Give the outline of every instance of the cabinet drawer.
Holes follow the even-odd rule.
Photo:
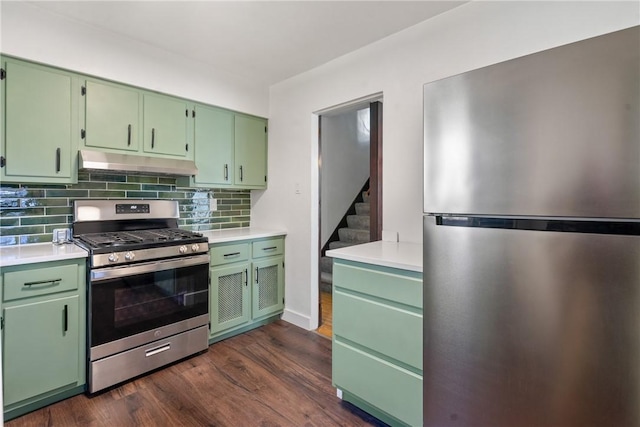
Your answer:
[[[342,337],[422,371],[422,344],[423,316],[418,313],[387,305],[358,296],[346,294],[336,290],[333,296],[333,330],[336,337]]]
[[[279,238],[277,239],[272,239],[254,242],[252,244],[252,254],[253,258],[257,258],[261,257],[279,255],[283,253],[283,239]]]
[[[392,416],[412,426],[422,426],[422,387],[423,381],[422,376],[398,367],[385,361],[340,342],[336,339],[333,344],[333,381],[336,387],[353,394],[370,404]]]
[[[78,264],[70,264],[60,266],[28,269],[26,270],[8,272],[4,274],[4,290],[3,288],[4,301],[8,301],[66,291],[75,290],[78,286]]]
[[[418,273],[406,272],[408,274],[401,274],[405,271],[381,267],[368,267],[368,264],[354,265],[335,261],[333,271],[333,282],[335,287],[342,288],[422,309],[422,275]]]
[[[220,246],[212,246],[210,250],[210,265],[214,266],[219,265],[248,260],[249,258],[249,243],[241,243],[239,244],[235,244]]]

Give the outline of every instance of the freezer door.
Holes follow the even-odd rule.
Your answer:
[[[433,217],[425,216],[424,224],[424,426],[445,426],[640,426],[640,236],[612,235],[508,229],[470,228],[436,225]]]
[[[620,218],[640,218],[640,61],[640,26],[519,58],[424,85],[424,213],[439,213]]]

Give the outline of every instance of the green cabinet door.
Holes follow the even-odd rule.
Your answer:
[[[249,273],[250,275],[249,263],[242,263],[229,266],[212,268],[210,271],[211,282],[210,295],[210,307],[211,329],[210,333],[213,335],[219,332],[245,323],[250,320]]]
[[[123,86],[93,81],[86,81],[85,122],[86,133],[84,143],[88,147],[92,147],[133,151],[138,151],[139,147],[140,134],[141,94],[137,90]]]
[[[235,173],[234,182],[236,186],[250,188],[266,188],[267,154],[267,124],[266,120],[254,117],[235,115]]]
[[[284,306],[284,278],[283,257],[280,256],[253,262],[253,277],[252,316],[254,319],[266,316],[283,310]]]
[[[79,298],[78,295],[4,308],[3,374],[5,406],[78,382],[79,351]]]
[[[182,100],[173,97],[144,93],[144,138],[143,148],[145,153],[193,158],[189,150],[194,151],[190,146],[187,135],[189,116],[189,109],[187,103]]]
[[[6,78],[2,80],[4,97],[3,104],[5,108],[2,156],[7,160],[2,170],[1,179],[8,181],[59,183],[70,183],[76,179],[77,146],[79,137],[78,118],[78,94],[73,92],[79,88],[77,76],[55,69],[6,58],[3,62],[3,67],[6,71]]]
[[[231,185],[234,181],[234,112],[198,105],[195,108],[195,161],[198,168],[198,173],[193,180],[197,184]]]

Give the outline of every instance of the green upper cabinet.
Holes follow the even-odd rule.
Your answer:
[[[2,58],[2,104],[4,108],[2,116],[1,149],[2,162],[0,177],[3,181],[55,183],[72,183],[77,181],[77,150],[79,137],[78,116],[78,102],[79,80],[77,76],[71,73],[18,60]]]
[[[200,105],[195,106],[195,161],[199,171],[194,180],[196,184],[210,184],[218,186],[227,186],[233,183],[234,177],[234,112]]]
[[[133,151],[138,151],[141,131],[142,96],[139,91],[125,86],[89,80],[85,82],[85,108],[85,146],[89,147]]]
[[[179,186],[212,188],[265,189],[267,185],[267,119],[256,117],[155,92],[140,88],[42,65],[7,56],[0,56],[2,75],[0,82],[0,179],[7,182],[26,183],[65,184],[78,182],[78,149],[142,156],[195,161],[199,173],[189,177],[178,177]]]
[[[266,181],[267,159],[267,119],[244,115],[219,108],[200,105],[195,106],[195,161],[198,168],[198,174],[193,177],[180,179],[178,184],[186,186],[222,188],[265,189],[267,185]]]
[[[267,120],[259,118],[241,115],[235,115],[235,176],[234,182],[236,186],[243,188],[252,188],[261,189],[266,188],[267,172]]]
[[[193,158],[192,152],[193,148],[188,140],[188,130],[191,113],[188,104],[183,100],[177,98],[155,94],[144,93],[144,152],[178,157]]]

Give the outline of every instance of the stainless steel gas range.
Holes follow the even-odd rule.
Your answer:
[[[88,392],[93,393],[188,356],[207,349],[208,345],[208,299],[209,269],[208,240],[200,234],[178,228],[179,208],[177,202],[162,200],[83,200],[74,202],[73,238],[75,242],[89,251],[88,288]]]

